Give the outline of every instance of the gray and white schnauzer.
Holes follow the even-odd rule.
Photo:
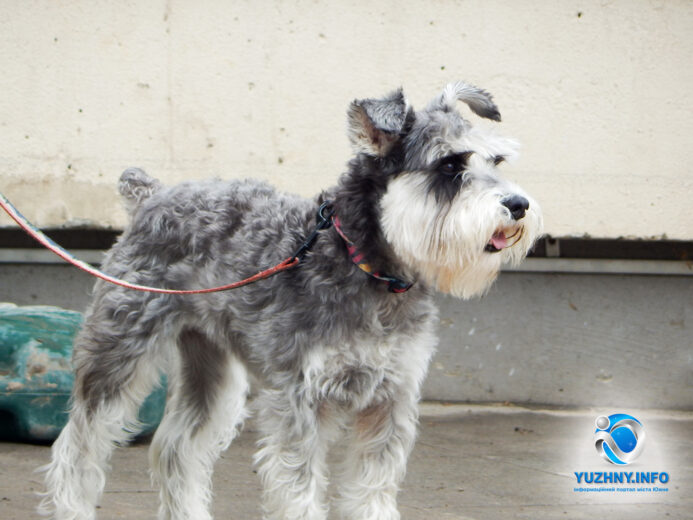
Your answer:
[[[500,115],[489,93],[464,83],[449,84],[424,110],[414,111],[399,90],[381,99],[355,100],[348,109],[348,134],[355,153],[337,186],[310,200],[279,192],[262,182],[209,180],[165,187],[136,168],[125,172],[119,187],[130,205],[131,222],[104,260],[103,271],[135,283],[181,290],[210,287],[245,278],[292,255],[313,229],[318,208],[328,212],[334,225],[321,230],[297,267],[233,291],[187,296],[138,292],[97,281],[92,302],[74,348],[75,382],[69,421],[52,448],[52,461],[46,468],[47,491],[40,508],[58,519],[92,519],[103,488],[110,452],[136,434],[138,409],[164,371],[168,379],[168,397],[164,416],[149,449],[152,473],[160,488],[159,519],[210,519],[211,477],[214,462],[237,434],[247,412],[250,376],[261,385],[254,402],[261,437],[254,461],[264,486],[264,518],[315,520],[328,518],[328,448],[337,441],[345,446],[343,459],[331,469],[336,483],[334,504],[344,518],[359,520],[398,520],[396,498],[416,436],[420,389],[436,344],[434,290],[464,298],[484,293],[496,277],[502,263],[521,261],[543,229],[539,205],[517,186],[501,178],[495,166],[515,153],[516,143],[470,123],[455,110],[460,99],[479,116],[499,122]]]

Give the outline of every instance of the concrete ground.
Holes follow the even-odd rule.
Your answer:
[[[630,466],[616,467],[599,459],[592,439],[595,418],[613,410],[548,410],[517,407],[423,404],[419,441],[409,462],[409,471],[400,496],[400,506],[403,520],[446,520],[507,518],[530,519],[589,519],[607,516],[611,519],[693,518],[693,412],[628,411],[644,424],[648,442],[642,456]],[[111,472],[99,512],[99,519],[155,519],[158,493],[150,486],[147,470],[147,444],[141,443],[115,451]],[[260,485],[250,465],[256,436],[253,424],[250,420],[243,433],[217,463],[214,481],[215,496],[214,511],[216,519],[259,519]],[[49,459],[49,447],[24,444],[0,443],[0,519],[7,520],[35,518],[36,491],[41,489],[40,476],[33,471]],[[622,472],[667,474],[668,482],[652,484],[577,484],[575,472]],[[595,488],[615,488],[611,491],[596,492]]]

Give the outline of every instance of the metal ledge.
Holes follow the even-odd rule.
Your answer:
[[[686,276],[693,276],[693,261],[655,260],[590,259],[552,258],[527,258],[518,267],[504,266],[502,271],[509,272],[564,273],[577,274],[615,274],[638,275]],[[63,260],[49,251],[31,248],[0,248],[0,264],[65,264]],[[81,249],[74,251],[75,256],[82,260],[96,265],[100,263],[106,251],[95,249]]]
[[[4,263],[21,264],[65,264],[67,263],[55,254],[45,249],[27,248],[0,248],[0,264]],[[86,262],[97,265],[102,261],[105,251],[96,249],[83,249],[74,251],[75,257]]]
[[[502,271],[511,272],[565,273],[576,274],[614,274],[637,275],[686,276],[693,276],[693,262],[689,261],[659,260],[634,260],[612,259],[582,259],[560,258],[527,258],[518,267],[504,266]]]

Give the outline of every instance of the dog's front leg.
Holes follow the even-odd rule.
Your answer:
[[[397,509],[396,495],[406,472],[406,462],[414,444],[418,419],[417,399],[414,392],[402,390],[394,397],[388,397],[374,403],[358,413],[353,423],[340,473],[338,486],[339,492],[338,504],[342,519],[375,520],[398,520],[400,515]]]
[[[309,401],[305,398],[285,391],[267,390],[259,396],[258,424],[261,432],[260,448],[255,457],[255,462],[264,487],[264,512],[266,520],[324,520],[328,517],[325,496],[327,481],[326,455],[328,438],[325,421],[321,421],[319,403]]]

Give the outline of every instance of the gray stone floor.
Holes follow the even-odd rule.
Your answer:
[[[598,457],[592,441],[594,419],[599,415],[614,411],[601,409],[563,410],[530,409],[512,406],[483,406],[423,404],[419,439],[409,465],[409,472],[400,496],[400,507],[403,520],[446,520],[507,518],[530,519],[582,519],[602,517],[625,519],[693,518],[693,412],[627,411],[642,421],[647,434],[646,449],[638,461],[626,467],[611,466]],[[116,451],[110,476],[100,509],[100,519],[155,519],[157,493],[150,485],[147,473],[146,442]],[[223,456],[216,466],[214,512],[217,519],[259,519],[259,484],[250,463],[256,434],[251,420],[242,435]],[[41,487],[40,478],[34,470],[49,459],[49,447],[23,444],[0,443],[0,518],[4,520],[35,518],[36,492]],[[637,485],[615,484],[616,489],[632,487],[634,491],[579,492],[574,472],[585,471],[667,472],[669,482],[657,485],[668,491],[643,491],[638,489],[652,484]],[[582,484],[583,488],[604,487],[597,484]]]

